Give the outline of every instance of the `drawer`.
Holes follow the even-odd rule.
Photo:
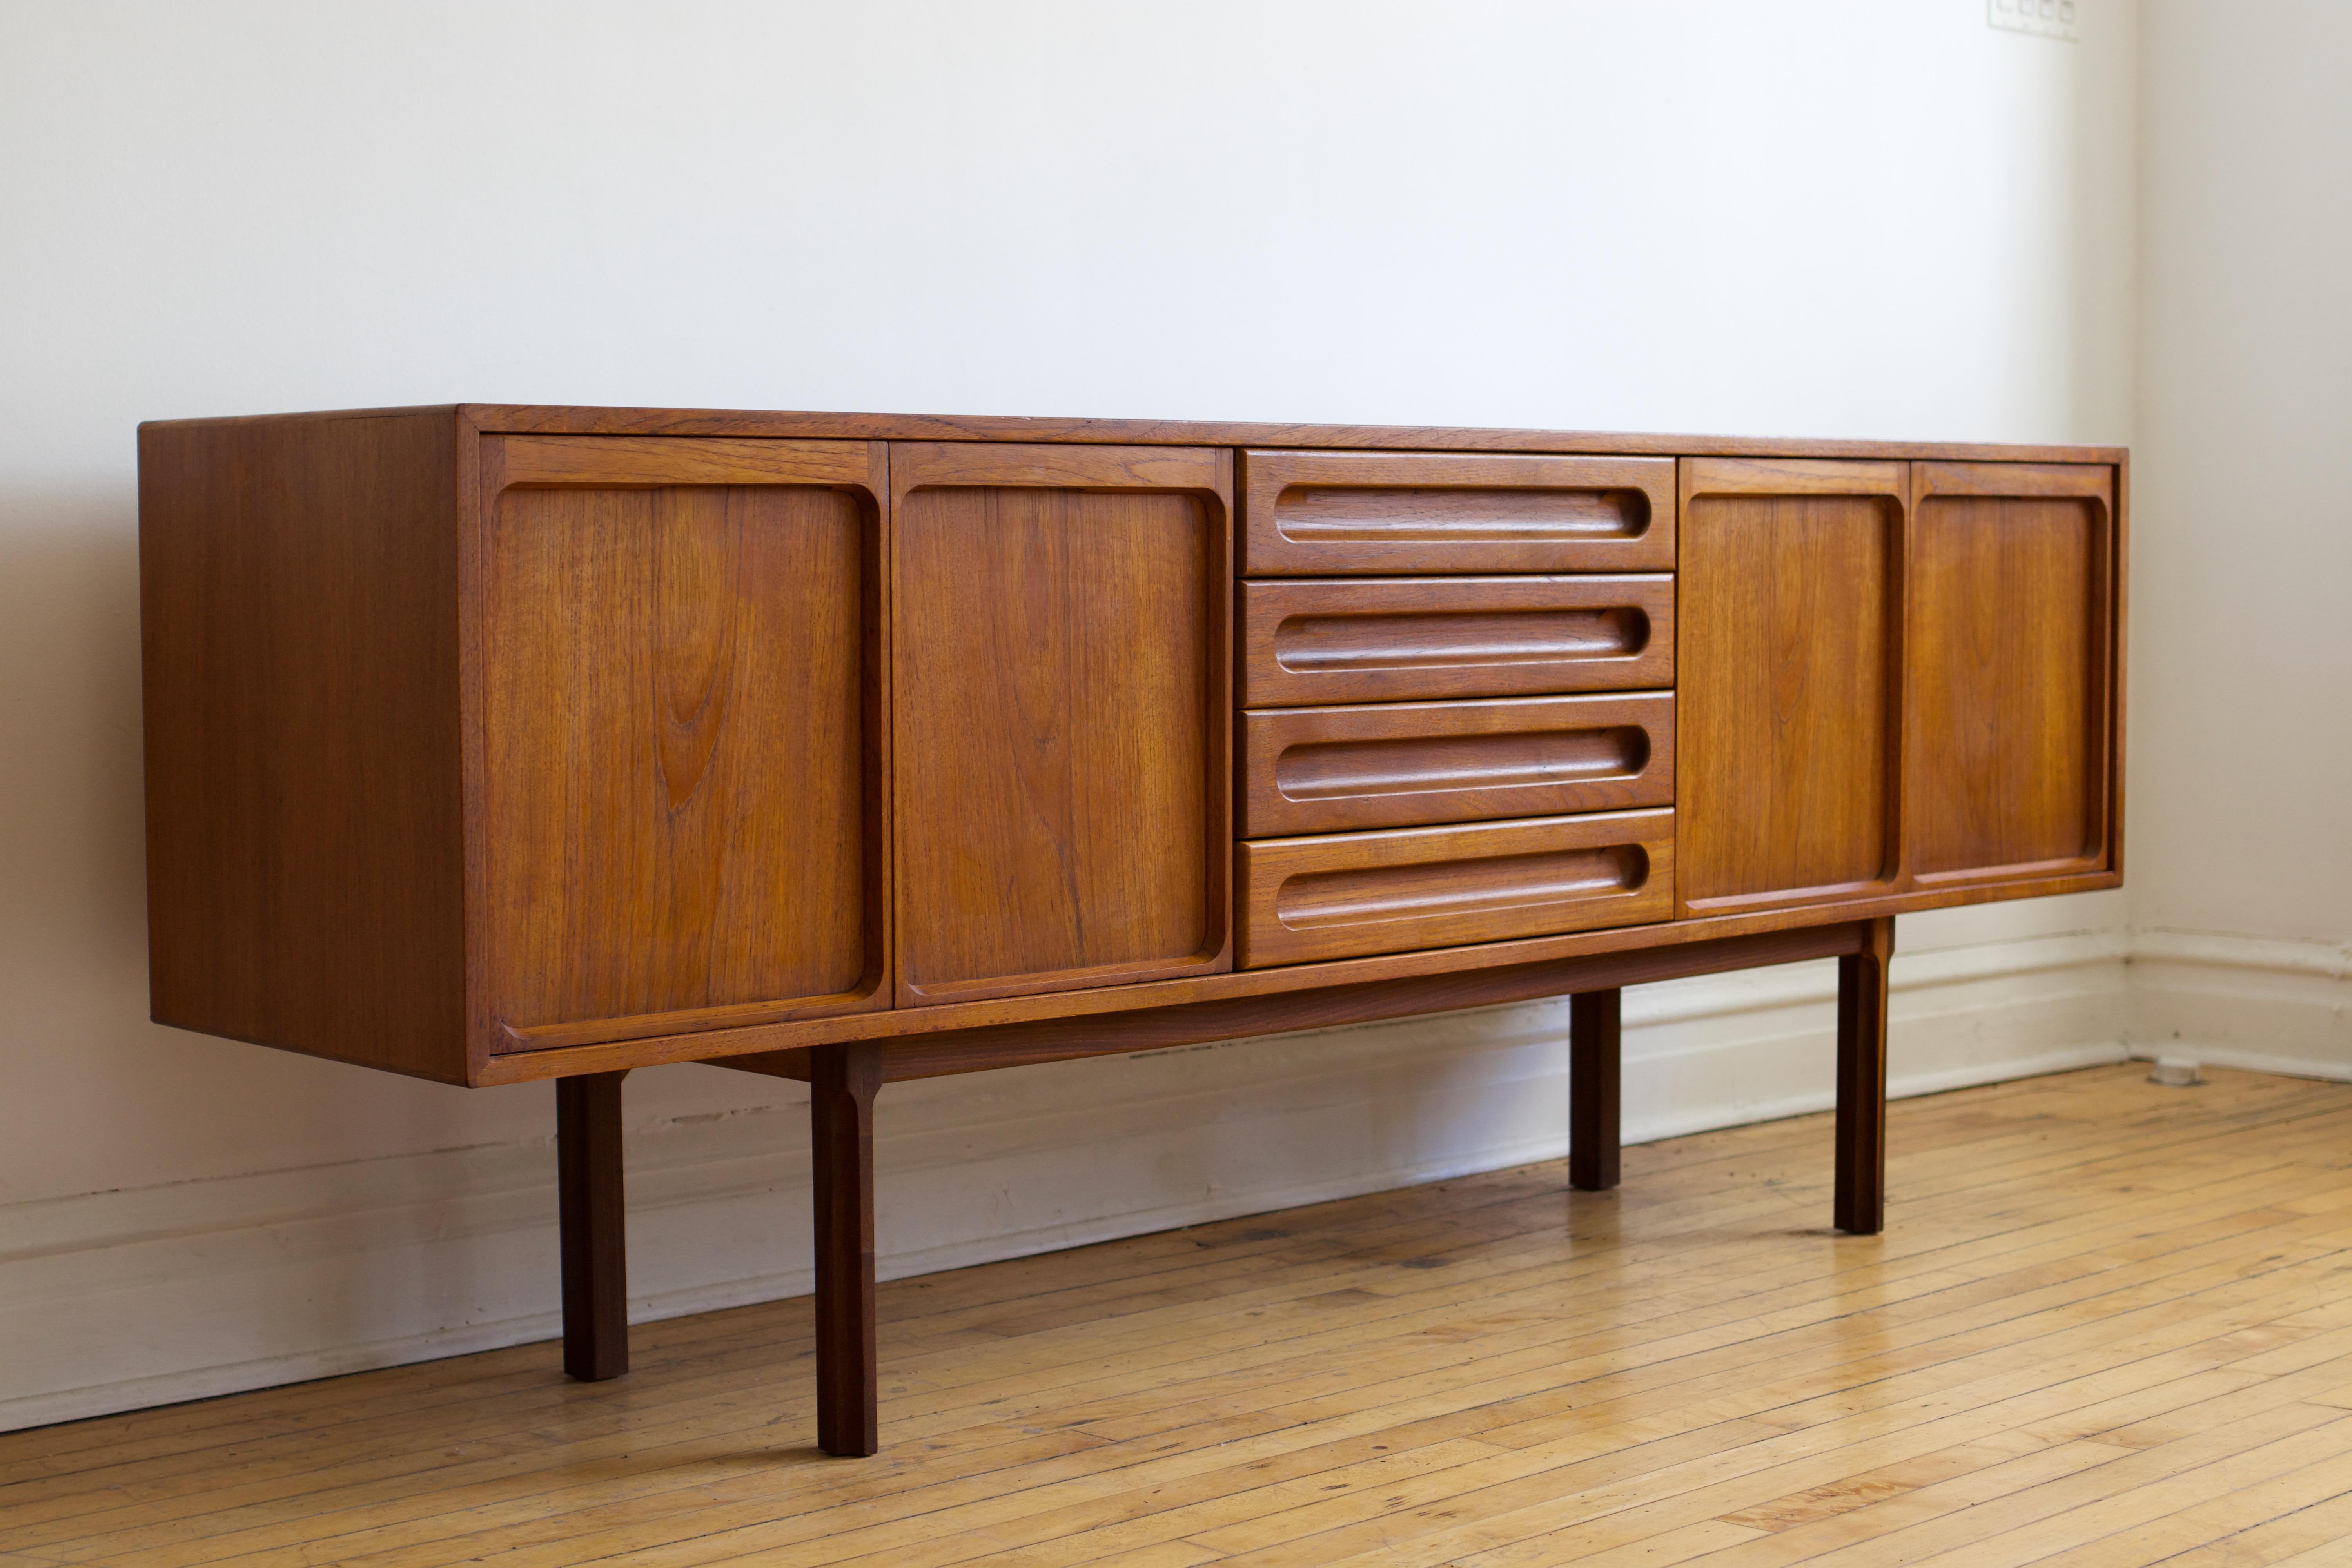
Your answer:
[[[1672,569],[1675,557],[1675,469],[1673,458],[1251,450],[1242,459],[1244,575],[1644,571]]]
[[[1674,697],[1667,691],[1631,695],[1571,696],[1246,711],[1240,721],[1239,836],[1247,838],[1670,805],[1674,799]]]
[[[1656,574],[1592,576],[1271,581],[1241,584],[1242,707],[1258,708],[1656,689],[1673,685],[1675,577]]]
[[[1667,920],[1673,912],[1673,813],[1660,810],[1247,842],[1236,846],[1240,910],[1238,965],[1247,968],[1453,946]]]

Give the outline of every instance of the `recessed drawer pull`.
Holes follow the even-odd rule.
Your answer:
[[[1376,869],[1307,873],[1287,879],[1276,892],[1273,912],[1281,926],[1293,931],[1536,910],[1638,888],[1648,879],[1648,858],[1638,846],[1626,846],[1499,858],[1478,864],[1475,879],[1465,876],[1460,867],[1444,863]]]
[[[1623,778],[1638,775],[1651,752],[1646,735],[1637,728],[1490,735],[1469,746],[1448,737],[1299,745],[1285,751],[1276,768],[1276,791],[1286,801],[1315,801],[1354,796],[1538,786],[1599,777]]]
[[[1674,812],[1662,809],[1439,827],[1285,838],[1237,846],[1238,963],[1250,968],[1508,940],[1669,919],[1673,910]]]
[[[1651,693],[1309,708],[1246,712],[1241,717],[1237,820],[1244,838],[1593,812],[1674,804],[1675,700],[1670,692]]]
[[[1671,574],[1612,576],[1265,581],[1242,584],[1243,705],[1248,708],[1664,688],[1673,683],[1675,579]]]
[[[1651,640],[1648,618],[1639,608],[1601,610],[1526,611],[1508,614],[1442,616],[1303,616],[1286,620],[1276,629],[1275,660],[1286,672],[1307,673],[1346,669],[1416,669],[1443,667],[1544,663],[1638,655]]]
[[[1255,450],[1244,453],[1244,574],[1255,576],[1462,572],[1616,572],[1671,569],[1675,560],[1674,462],[1665,458]]]

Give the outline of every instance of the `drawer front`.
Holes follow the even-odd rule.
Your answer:
[[[1667,920],[1674,905],[1673,811],[1662,809],[1584,816],[1274,840],[1237,845],[1237,879],[1241,891],[1238,964],[1246,968],[1445,947]]]
[[[1675,472],[1674,458],[1410,454],[1255,450],[1244,453],[1244,571],[1246,575],[1642,571],[1671,569],[1675,563]]]
[[[1664,574],[1612,576],[1272,581],[1242,584],[1242,706],[1257,708],[1657,689],[1673,685],[1675,577]]]
[[[1674,798],[1674,698],[1668,691],[1649,693],[1278,710],[1244,713],[1240,729],[1239,832],[1248,838],[1671,805]]]

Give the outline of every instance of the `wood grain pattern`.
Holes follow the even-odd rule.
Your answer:
[[[1674,799],[1674,705],[1671,692],[1607,695],[1276,710],[1242,714],[1236,804],[1239,835],[1247,838],[1668,805]]]
[[[462,835],[456,710],[458,678],[455,430],[446,410],[140,428],[140,560],[151,1006],[156,1022],[451,1082],[467,1082]]]
[[[1242,453],[1243,571],[1249,575],[1671,571],[1675,561],[1675,470],[1671,459],[1513,457],[1254,450]]]
[[[793,486],[839,486],[870,490],[876,479],[874,444],[861,441],[793,440],[770,437],[706,438],[543,436],[493,437],[484,443],[485,454],[504,486],[574,486],[619,487],[773,484]]]
[[[0,1436],[0,1537],[27,1560],[114,1564],[280,1563],[908,1563],[980,1555],[1058,1564],[1211,1560],[1213,1552],[1309,1564],[1673,1563],[1711,1525],[1739,1535],[1708,1567],[1924,1563],[2333,1566],[2352,1527],[2352,1375],[2340,1327],[2352,1313],[2352,1211],[2340,1203],[2352,1088],[2225,1071],[2194,1092],[2147,1084],[2145,1064],[2122,1064],[1895,1103],[1888,1240],[1822,1234],[1832,1119],[1819,1114],[1628,1147],[1617,1193],[1579,1194],[1561,1160],[886,1282],[880,1286],[889,1468],[830,1462],[811,1447],[813,1304],[807,1295],[640,1325],[636,1370],[623,1383],[567,1385],[544,1342]]]
[[[1668,918],[1674,903],[1673,812],[1663,810],[1250,842],[1237,847],[1240,965],[1244,968],[1485,942]]]
[[[1957,447],[1948,444],[1761,442],[1651,437],[1591,440],[1557,435],[480,406],[172,423],[147,427],[142,440],[153,455],[142,501],[152,518],[142,558],[148,600],[151,763],[176,782],[158,784],[150,801],[157,1016],[237,1037],[476,1084],[616,1070],[648,1064],[1271,996],[1285,991],[1440,974],[1454,967],[1620,952],[1641,943],[1675,947],[1817,921],[2113,886],[2119,880],[2122,781],[2111,750],[2121,745],[2126,454],[2109,449]],[[584,947],[562,931],[563,900],[602,904],[608,931],[635,921],[627,890],[671,880],[685,919],[670,921],[665,893],[641,908],[658,908],[673,945],[690,950],[708,937],[708,963],[689,951],[668,967],[679,989],[722,996],[753,967],[746,948],[719,940],[719,929],[740,933],[736,900],[748,884],[738,858],[718,878],[676,877],[668,860],[709,871],[718,817],[739,812],[746,822],[774,822],[775,795],[755,783],[745,795],[728,771],[736,762],[725,735],[746,710],[730,697],[715,728],[709,708],[656,737],[655,770],[703,778],[674,819],[663,809],[603,844],[578,843],[588,875],[547,874],[532,909],[504,911],[494,896],[493,861],[510,866],[530,845],[488,830],[501,784],[488,763],[494,747],[525,752],[509,724],[492,722],[490,682],[498,647],[513,647],[494,612],[552,618],[551,601],[500,591],[499,510],[601,496],[614,513],[682,501],[688,544],[667,579],[711,578],[742,563],[705,547],[733,525],[697,511],[717,492],[758,492],[728,504],[781,506],[783,492],[837,516],[843,496],[891,497],[884,435],[933,437],[904,447],[908,461],[927,467],[936,493],[1079,497],[1081,510],[1121,498],[1191,497],[1223,527],[1232,453],[1171,438],[1221,431],[1225,440],[1322,458],[1352,455],[1308,449],[1353,444],[1427,480],[1495,456],[1596,462],[1680,452],[1686,479],[1712,472],[1721,500],[1778,500],[1813,509],[1813,592],[1851,586],[1850,560],[1840,564],[1840,500],[1860,492],[1895,500],[1893,483],[1857,482],[1856,473],[1902,474],[1917,463],[1930,507],[2074,503],[2084,498],[1994,492],[2030,484],[2028,458],[2113,473],[2108,622],[2090,634],[2100,691],[2084,704],[2099,751],[2078,791],[2095,817],[2077,859],[1943,867],[1938,859],[2016,853],[1990,841],[1982,822],[1957,830],[1976,847],[1937,851],[1926,796],[1878,800],[1879,828],[1892,845],[1891,875],[1809,887],[1768,886],[1751,893],[1696,894],[1687,921],[1224,973],[1228,957],[1189,968],[1084,964],[1042,975],[986,976],[925,999],[903,1016],[836,1014],[841,994],[751,997],[667,1011],[615,1012],[593,996],[501,1016],[501,954],[542,942],[551,963],[508,966],[551,994],[585,986],[586,969],[606,963],[566,960]],[[1235,733],[1225,708],[1230,655],[1235,645],[1214,625],[1194,634],[1214,668],[1200,688],[1201,738],[1191,744],[1202,783],[1194,877],[1203,925],[1224,919],[1224,885],[1233,873],[1225,828]],[[1402,650],[1408,666],[1454,657],[1418,635],[1412,613],[1391,622],[1293,630],[1290,659],[1327,681]],[[705,673],[743,645],[737,616],[732,632],[692,613],[656,631],[646,659],[667,669],[662,702],[684,701]],[[891,727],[865,711],[857,743],[862,799],[858,867],[883,878],[895,839],[888,826],[897,780],[882,755]],[[1328,804],[1360,788],[1367,801],[1430,753],[1346,752],[1344,738],[1292,782]],[[1493,670],[1457,671],[1454,689],[1406,696],[1391,679],[1342,697],[1324,685],[1294,693],[1264,711],[1507,695],[1486,685]],[[1823,783],[1849,786],[1868,771],[1851,737],[1840,742],[1820,710],[1801,710],[1831,737],[1819,760],[1783,737],[1783,761],[1803,754],[1808,773],[1787,790],[1759,775],[1792,802]],[[890,659],[886,574],[877,568],[862,609],[861,658],[869,705],[884,697]],[[1121,929],[1178,923],[1150,891],[1103,897],[1109,925],[1095,919],[1081,938],[1067,925],[1049,941],[1104,946]],[[801,910],[809,940],[788,942],[787,961],[839,971],[838,945],[848,926],[839,908]],[[1655,579],[1662,614],[1641,657],[1658,660],[1649,679],[1673,680],[1675,579]],[[1328,484],[1325,490],[1377,492],[1388,518],[1422,490],[1475,495],[1513,489],[1481,484]],[[622,969],[609,988],[658,989],[647,977],[669,960],[617,938],[608,954]],[[1895,679],[1884,680],[1890,749],[1931,734]],[[890,883],[861,887],[868,959],[878,945],[887,970]],[[260,788],[298,804],[285,823],[247,810],[212,820],[215,801],[262,799]],[[2025,679],[1993,657],[1992,675],[1951,673],[1939,701],[1959,713],[1969,679],[1996,685]],[[1765,881],[1826,873],[1794,862],[1834,854],[1783,835],[1789,867],[1764,866]],[[1432,586],[1400,579],[1320,580],[1352,597]],[[747,773],[769,779],[819,768],[810,754],[768,755]],[[562,811],[524,823],[553,846],[552,862],[576,852],[557,841]],[[1903,609],[1880,616],[1890,661],[1901,661]],[[1979,811],[1987,788],[1958,768],[1951,780],[1969,810]],[[2014,756],[1994,750],[1973,766],[1986,778],[2015,770]],[[1318,579],[1247,584],[1242,592],[1314,591]],[[546,798],[559,785],[544,755],[528,780]],[[543,734],[556,728],[571,691],[530,721]],[[1531,518],[1538,530],[1592,522],[1599,513]],[[752,529],[754,566],[774,563],[764,524]],[[1909,570],[1902,538],[1881,564],[1897,579]],[[1441,521],[1471,519],[1470,501],[1433,503]],[[1553,764],[1549,754],[1484,760],[1508,768]],[[1579,689],[1546,674],[1524,696]],[[1084,890],[1043,889],[1046,901],[1083,905]],[[1229,561],[1199,603],[1231,592]],[[878,986],[849,1002],[871,1006],[901,994]],[[575,635],[541,623],[542,652]],[[1848,799],[1829,816],[1863,821],[1871,814]],[[1915,773],[1889,752],[1880,782]],[[585,688],[607,695],[635,685],[633,675]],[[234,667],[238,689],[197,691]],[[940,770],[950,800],[967,781],[950,766]],[[1016,730],[1050,731],[1015,704]],[[520,711],[520,685],[498,700],[502,713]],[[1629,617],[1598,617],[1622,645]],[[1677,752],[1693,745],[1687,711],[1677,727]],[[1915,838],[1923,847],[1917,876],[1904,860]],[[1526,642],[1501,649],[1505,666],[1530,651]],[[1530,516],[1486,518],[1507,533]],[[1341,534],[1362,523],[1318,514]],[[595,780],[564,775],[561,787],[586,790]],[[1459,579],[1488,593],[1505,578]],[[697,817],[721,793],[734,792],[728,805]],[[1789,818],[1802,829],[1811,814],[1795,805]],[[260,712],[292,700],[300,713]],[[2077,792],[2062,778],[2051,798]]]
[[[929,447],[894,447],[897,731],[898,997],[901,1006],[1108,984],[1230,968],[1225,853],[1230,838],[1230,455],[1113,448]]]
[[[498,438],[486,445],[484,834],[493,1013],[527,1045],[868,1009],[888,1005],[883,521],[866,446],[740,454],[747,443],[646,442],[564,463],[547,442]]]
[[[1898,794],[1903,602],[1908,479],[1904,464],[1692,461],[1683,465],[1678,788],[1682,908],[1692,913],[1827,898],[1895,885],[1901,877]]]
[[[1283,580],[1241,584],[1242,702],[1253,708],[1640,689],[1672,686],[1675,679],[1675,579],[1664,574],[1625,576]]]
[[[2104,862],[2108,779],[2113,563],[2111,474],[2105,467],[1920,464],[1914,467],[1915,512],[1911,593],[1912,637],[1906,816],[1911,868],[1922,884],[1961,878],[2095,868]]]
[[[1003,422],[467,408],[401,416],[195,423],[143,433],[156,457],[148,693],[164,804],[150,813],[170,930],[157,989],[245,1005],[282,978],[252,940],[289,843],[331,860],[369,814],[454,805],[448,844],[411,831],[403,847],[445,853],[394,889],[395,959],[457,954],[456,977],[424,972],[423,1000],[456,1003],[454,1031],[413,1010],[391,1048],[307,989],[300,1047],[477,1083],[575,1074],[559,1090],[569,1366],[592,1378],[625,1364],[617,1073],[690,1055],[811,1081],[817,1242],[817,1429],[825,1452],[870,1455],[878,1444],[872,1101],[882,1082],[1570,993],[1579,1185],[1614,1179],[1618,988],[1645,980],[1834,953],[1841,961],[1834,1218],[1861,1234],[1884,1224],[1886,965],[1895,911],[2116,882],[2123,467],[1997,462],[1998,451],[1691,443],[1674,471],[1635,439],[1574,456],[1475,455],[1494,433],[1459,432],[1419,452],[1263,450],[1253,458],[1251,512],[1268,573],[1332,572],[1234,587],[1233,451],[1099,423]],[[371,699],[437,735],[351,816],[315,786],[382,751],[350,712],[313,734],[314,709]],[[1802,1488],[1660,1537],[1677,1553],[1752,1542],[1811,1507]],[[189,922],[226,913],[241,928],[206,954],[250,968],[227,984],[190,969]],[[1668,574],[1387,576],[1385,573],[1679,563],[1687,582]],[[1174,1556],[1287,1551],[1245,1523],[1195,1531]],[[360,883],[307,868],[288,900],[317,914]],[[354,960],[332,944],[304,952],[339,989]],[[370,619],[380,571],[412,622]],[[1307,1561],[1388,1552],[1380,1532]],[[1230,797],[1237,776],[1254,805],[1234,847]],[[295,832],[257,819],[291,787]],[[259,693],[213,702],[222,668]],[[214,837],[260,858],[225,872]],[[233,799],[227,834],[210,822],[212,789]],[[1235,649],[1253,711],[1233,718]],[[1240,879],[1237,974],[1227,897]],[[323,734],[331,768],[296,754]]]

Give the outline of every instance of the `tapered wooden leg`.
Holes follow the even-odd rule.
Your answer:
[[[625,1070],[558,1079],[557,1084],[561,1256],[565,1371],[574,1378],[593,1382],[623,1375],[628,1369],[621,1085]]]
[[[1573,994],[1570,1003],[1570,1180],[1578,1190],[1600,1191],[1614,1188],[1620,1181],[1620,1040],[1621,991],[1612,989]]]
[[[872,1109],[881,1080],[879,1051],[868,1044],[817,1047],[813,1056],[811,1094],[815,1258],[815,1316],[819,1447],[837,1457],[870,1457],[878,1449]]]
[[[1839,959],[1837,1101],[1835,1136],[1834,1224],[1839,1230],[1874,1236],[1884,1229],[1885,1138],[1887,971],[1894,945],[1894,921],[1890,917],[1868,922],[1864,951]]]

